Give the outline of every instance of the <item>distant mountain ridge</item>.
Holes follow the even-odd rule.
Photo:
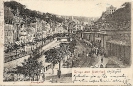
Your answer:
[[[72,18],[80,21],[87,22],[92,21],[96,21],[100,18],[98,17],[90,17],[78,16],[65,16],[59,15],[60,17],[68,19],[72,19]]]

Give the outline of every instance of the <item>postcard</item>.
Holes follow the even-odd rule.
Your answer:
[[[0,71],[0,85],[5,86],[16,85],[27,85],[25,86],[34,85],[71,85],[104,86],[133,86],[132,46],[131,48],[132,40],[132,4],[132,0],[1,0],[0,3],[0,54]]]

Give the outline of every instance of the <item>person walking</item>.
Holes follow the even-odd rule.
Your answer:
[[[61,75],[61,71],[59,69],[57,72],[58,77],[59,79]]]
[[[101,63],[100,68],[103,68],[103,65]]]
[[[103,56],[101,56],[101,63],[103,63]]]

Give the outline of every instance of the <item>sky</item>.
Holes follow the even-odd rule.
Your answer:
[[[102,12],[106,10],[106,7],[109,7],[110,5],[114,5],[113,6],[118,8],[126,1],[128,0],[14,0],[12,1],[16,1],[26,6],[26,8],[33,10],[34,10],[46,13],[46,12],[55,14],[59,15],[74,16],[78,16],[93,17],[100,17],[102,13]],[[5,1],[9,1],[11,0],[7,0]]]

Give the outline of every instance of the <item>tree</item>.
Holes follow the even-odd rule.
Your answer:
[[[4,6],[11,7],[11,8],[16,10],[18,8],[20,10],[25,8],[25,5],[23,5],[15,1],[12,1],[8,2],[4,2]]]
[[[41,62],[39,62],[35,59],[34,59],[31,57],[29,57],[26,61],[26,58],[22,64],[22,66],[18,66],[16,67],[17,71],[17,73],[24,74],[25,78],[26,76],[30,76],[28,77],[31,78],[32,80],[36,80],[34,78],[34,76],[37,76],[37,81],[38,79],[38,75],[39,77],[42,67],[43,67]]]
[[[45,57],[47,62],[49,62],[53,63],[54,66],[57,62],[58,64],[58,59],[60,58],[57,57],[57,53],[56,49],[51,49],[49,50],[44,53],[46,56],[47,57]]]
[[[51,49],[49,50],[44,53],[45,55],[46,60],[44,61],[51,63],[52,63],[53,67],[52,65],[52,72],[53,74],[53,69],[56,63],[57,65],[58,62],[59,57],[58,59],[57,54],[57,53],[56,49]]]
[[[7,2],[4,2],[4,7],[8,7],[11,8],[12,13],[15,15],[17,12],[17,8],[20,13],[18,14],[24,18],[22,19],[26,19],[27,17],[31,19],[29,20],[27,20],[27,22],[28,24],[32,22],[36,22],[35,19],[36,18],[38,18],[45,21],[49,23],[52,22],[57,22],[62,23],[64,20],[62,18],[58,17],[57,16],[53,14],[47,13],[40,14],[40,12],[33,10],[27,9],[26,6],[19,3],[15,1],[11,1]],[[8,15],[9,16],[13,16],[12,15],[11,13],[8,12],[8,14],[11,14],[11,15]],[[7,15],[6,16],[5,14],[5,18],[7,17]],[[6,14],[7,14],[7,13],[4,13]],[[7,21],[6,19],[5,21]]]
[[[68,46],[70,45],[63,43],[61,43],[58,48],[54,49],[56,48],[52,49],[49,50],[44,53],[46,56],[45,57],[47,62],[52,63],[53,64],[53,68],[51,69],[53,69],[55,64],[59,63],[59,68],[58,72],[61,72],[60,68],[61,66],[61,61],[65,55],[69,53],[68,50],[69,50]]]
[[[69,51],[72,53],[74,53],[74,51],[76,44],[76,40],[72,40],[69,44]]]
[[[12,24],[13,18],[13,13],[12,13],[10,9],[9,11],[9,8],[5,6],[4,9],[4,17],[5,23],[10,24]]]
[[[59,71],[58,69],[57,73],[59,79],[61,75],[61,61],[65,56],[66,55],[70,54],[69,53],[69,44],[67,43],[61,43],[60,46],[61,47],[57,49],[58,54],[57,52],[57,54],[59,66]],[[68,65],[69,65],[69,64],[68,63]]]

